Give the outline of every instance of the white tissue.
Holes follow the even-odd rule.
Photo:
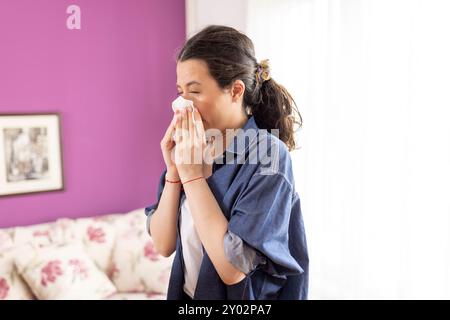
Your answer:
[[[177,97],[172,103],[172,106],[173,112],[176,112],[176,110],[180,110],[191,108],[192,112],[192,120],[195,125],[196,123],[194,113],[194,108],[193,101],[185,99],[181,96]],[[175,134],[172,136],[172,140],[175,140]],[[197,130],[196,125],[194,127],[196,131]]]
[[[189,108],[189,107],[194,111],[193,101],[185,99],[181,96],[180,96],[172,102],[172,108],[174,113],[176,110],[180,110]]]

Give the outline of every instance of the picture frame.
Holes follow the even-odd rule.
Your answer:
[[[64,190],[63,162],[61,136],[61,122],[59,113],[23,113],[19,114],[7,113],[0,113],[0,197],[34,193]]]

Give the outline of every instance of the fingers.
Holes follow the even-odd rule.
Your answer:
[[[182,141],[182,129],[181,116],[179,111],[176,111],[175,116],[175,143],[178,144]]]
[[[195,142],[196,135],[195,134],[195,129],[193,119],[192,121],[193,115],[191,110],[190,108],[187,112],[187,117],[188,125],[189,135],[191,142]]]
[[[202,158],[203,152],[199,137],[197,136],[196,129],[196,123],[194,117],[194,112],[190,109],[188,113],[189,129],[190,141],[191,151],[193,151],[193,158],[194,164],[202,164]]]
[[[183,142],[188,142],[189,136],[188,118],[187,113],[185,109],[183,109],[181,113],[182,114],[181,119],[182,138]]]
[[[165,135],[164,133],[163,140],[166,141],[170,141],[173,135],[174,129],[175,131],[176,118],[174,115],[171,122],[166,130]]]
[[[195,125],[193,119],[192,121],[193,116],[192,112],[188,110],[180,110],[182,111],[177,110],[175,114],[175,119],[174,128],[176,132],[175,138],[175,143],[185,142],[189,142],[190,139],[194,137],[195,129]]]
[[[173,147],[174,143],[173,134],[174,136],[175,129],[176,119],[174,116],[173,118],[166,130],[163,137],[161,141],[161,148],[168,150],[169,150]]]
[[[201,116],[197,109],[198,108],[194,108],[195,129],[196,135],[202,143],[206,143],[206,138],[203,124]]]

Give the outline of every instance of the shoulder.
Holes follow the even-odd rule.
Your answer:
[[[251,149],[251,151],[258,150],[258,170],[254,173],[258,175],[277,177],[284,180],[293,187],[294,181],[291,156],[286,144],[277,137],[266,130],[259,130],[258,137],[256,141],[257,146]]]

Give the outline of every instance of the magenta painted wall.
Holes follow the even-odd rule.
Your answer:
[[[61,116],[65,187],[64,191],[0,197],[0,227],[35,224],[54,220],[59,217],[80,217],[127,211],[147,205],[155,200],[157,184],[163,165],[159,143],[171,116],[170,102],[176,95],[175,53],[185,40],[185,11],[184,0],[1,0],[0,5],[0,112],[59,112]],[[81,7],[81,30],[66,29],[67,8],[71,3]]]

